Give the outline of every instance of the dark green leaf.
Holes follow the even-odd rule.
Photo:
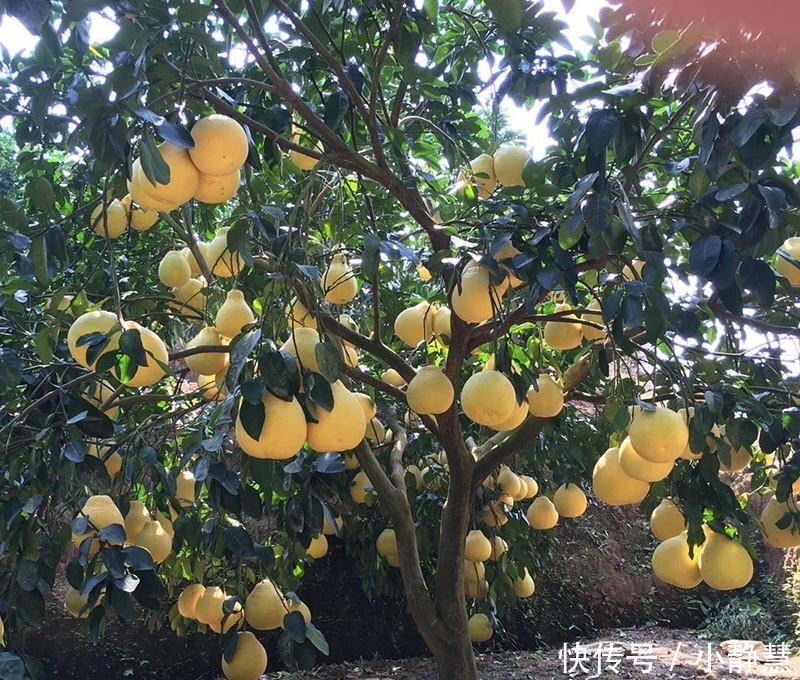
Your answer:
[[[229,393],[233,393],[242,370],[249,356],[253,350],[258,344],[261,338],[261,331],[258,327],[238,336],[236,340],[232,343],[230,353],[230,366],[226,375],[225,381],[226,387]]]
[[[317,457],[312,465],[312,469],[319,473],[328,474],[333,474],[345,471],[344,460],[340,454],[333,452],[327,452]]]
[[[156,134],[163,139],[185,149],[193,149],[195,144],[190,132],[181,126],[164,120],[155,127]]]
[[[619,123],[619,113],[613,109],[603,109],[593,111],[586,122],[584,135],[589,149],[592,153],[598,155],[602,153],[607,147],[616,134]]]
[[[224,527],[223,534],[226,548],[235,556],[241,559],[250,559],[255,557],[253,539],[242,525],[235,527]]]
[[[109,524],[98,532],[98,537],[103,540],[115,543],[121,544],[125,542],[126,536],[124,526],[120,524]]]
[[[138,572],[150,570],[154,568],[152,557],[149,551],[139,546],[128,546],[120,550],[126,562],[134,572]]]
[[[306,394],[310,402],[328,411],[333,410],[334,402],[331,387],[331,383],[317,374],[309,371],[305,373],[304,379]]]
[[[317,343],[315,347],[315,357],[319,367],[319,372],[329,383],[333,383],[338,380],[343,364],[342,358],[336,347],[328,341]]]
[[[774,302],[776,289],[776,281],[775,274],[771,267],[762,260],[750,258],[745,258],[741,263],[739,269],[742,284],[745,289],[753,292],[757,299],[759,306],[765,309],[769,309]]]
[[[260,353],[258,362],[260,375],[266,380],[269,391],[277,397],[285,400],[290,399],[300,390],[300,376],[296,360],[289,353],[278,351]]]
[[[130,621],[134,613],[134,603],[133,598],[130,593],[134,591],[138,582],[135,576],[129,575],[127,578],[118,580],[123,584],[123,587],[112,587],[110,591],[110,598],[112,606],[119,617],[124,621]],[[117,580],[113,583],[117,586]]]
[[[157,184],[168,184],[170,180],[170,169],[157,147],[151,133],[146,129],[144,132],[140,146],[140,155],[142,171],[149,182],[154,186]]]
[[[3,680],[25,680],[25,664],[21,658],[7,651],[0,651],[0,677]]]
[[[238,417],[246,433],[255,440],[259,439],[266,420],[266,410],[264,404],[260,400],[256,405],[249,402],[242,400],[240,403]]]
[[[698,239],[691,245],[689,256],[689,262],[693,272],[698,275],[706,277],[717,267],[722,249],[722,239],[716,235],[709,235]]]
[[[0,391],[5,387],[12,387],[18,384],[24,369],[24,364],[20,357],[14,350],[7,347],[0,347]]]
[[[366,278],[370,279],[377,273],[380,262],[380,257],[381,239],[377,234],[370,232],[364,237],[364,247],[362,255],[361,268],[361,275]]]
[[[37,588],[40,579],[38,564],[35,560],[24,559],[19,562],[17,569],[17,575],[16,579],[19,587],[26,591],[30,591]]]
[[[298,611],[294,611],[286,613],[283,620],[283,627],[292,640],[298,643],[302,643],[306,638],[306,624],[302,613]]]
[[[613,203],[606,194],[598,194],[594,193],[587,196],[581,207],[582,216],[587,228],[590,233],[601,233],[608,229],[611,225],[613,216]]]

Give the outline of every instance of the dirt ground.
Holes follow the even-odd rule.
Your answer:
[[[646,626],[642,627],[608,630],[594,638],[536,652],[476,653],[479,680],[579,680],[584,679],[611,680],[628,680],[650,678],[681,680],[700,678],[708,680],[752,680],[764,678],[784,678],[796,680],[800,678],[800,657],[794,656],[798,649],[768,641],[711,641],[700,639],[691,631]],[[389,661],[374,660],[319,667],[311,672],[266,674],[267,680],[437,680],[435,665],[428,657]]]

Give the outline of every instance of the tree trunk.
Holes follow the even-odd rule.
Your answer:
[[[443,653],[434,655],[436,660],[439,680],[478,680],[474,654],[466,625],[463,631],[452,631],[452,643],[447,646]]]

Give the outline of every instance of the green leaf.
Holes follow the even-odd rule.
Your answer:
[[[46,177],[40,177],[28,184],[28,194],[33,205],[40,211],[44,213],[51,213],[54,207],[55,199],[52,185]]]
[[[229,393],[233,393],[240,375],[249,356],[253,350],[258,344],[261,338],[261,331],[258,327],[238,336],[236,340],[232,343],[230,351],[230,365],[226,374],[225,383],[227,389]]]
[[[320,379],[321,375],[308,371],[304,375],[304,384],[307,397],[311,403],[324,409],[329,412],[333,410],[334,402],[331,387],[331,383],[326,379]]]
[[[332,343],[326,341],[316,344],[315,349],[315,357],[319,367],[319,373],[330,383],[337,382],[343,366],[343,360],[337,349]]]
[[[37,281],[40,285],[45,286],[49,283],[51,277],[48,262],[48,252],[46,240],[44,236],[40,236],[33,240],[29,253],[29,257],[33,260]]]
[[[306,640],[306,623],[301,612],[297,611],[288,612],[284,617],[283,622],[284,630],[294,642],[301,643]]]
[[[140,152],[141,166],[145,176],[152,185],[160,184],[164,185],[169,183],[170,179],[170,169],[157,147],[154,139],[151,133],[146,129],[142,137],[140,148]]]
[[[361,268],[361,275],[366,278],[370,279],[377,274],[380,261],[381,238],[375,233],[368,233],[364,239],[364,247],[362,255]]]
[[[259,371],[266,382],[267,387],[272,394],[280,399],[289,400],[300,390],[300,375],[296,361],[293,356],[281,351],[273,351],[271,352],[260,352],[258,361]]]
[[[242,400],[240,403],[238,417],[246,433],[255,440],[259,440],[266,418],[266,411],[262,400],[255,404]]]
[[[321,653],[327,656],[330,652],[329,645],[322,632],[309,622],[310,623],[306,623],[306,637]]]
[[[750,258],[746,258],[740,263],[739,272],[743,287],[753,293],[758,301],[759,306],[765,309],[769,309],[774,302],[776,290],[776,281],[775,274],[771,267],[762,260]]]
[[[607,108],[593,111],[586,122],[584,134],[589,149],[594,155],[599,155],[605,150],[616,134],[620,120],[619,113],[614,109]]]
[[[0,677],[4,680],[25,680],[25,664],[21,658],[7,651],[2,651],[0,654]]]
[[[0,347],[0,391],[4,387],[9,388],[17,386],[22,376],[24,368],[24,364],[21,358],[14,350],[7,347]]]

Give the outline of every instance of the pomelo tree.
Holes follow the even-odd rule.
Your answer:
[[[67,3],[5,1],[3,9],[39,38],[32,50],[3,58],[2,106],[16,149],[2,160],[7,194],[0,199],[0,383],[2,614],[7,623],[39,626],[58,565],[67,554],[68,608],[99,638],[109,615],[130,619],[136,603],[168,617],[178,634],[192,626],[222,634],[226,676],[256,678],[268,661],[252,632],[283,627],[282,656],[304,666],[327,644],[294,592],[309,561],[324,556],[329,536],[341,536],[362,559],[365,584],[376,594],[401,583],[408,607],[445,680],[477,678],[472,643],[487,640],[506,604],[531,595],[550,528],[583,512],[590,478],[594,503],[642,503],[661,542],[652,564],[657,575],[673,585],[737,588],[751,579],[755,531],[780,548],[800,543],[796,527],[797,366],[798,164],[791,154],[798,124],[797,67],[786,44],[756,22],[744,29],[682,11],[668,18],[633,1],[602,11],[586,46],[569,45],[562,22],[541,3],[224,2]],[[752,491],[775,492],[760,523],[719,473],[747,467],[753,472]],[[510,103],[550,136],[532,154],[506,117]],[[24,677],[26,664],[13,650],[0,653],[9,678]],[[112,36],[92,42],[100,15],[115,24]],[[748,32],[773,36],[769,51],[741,39]]]

